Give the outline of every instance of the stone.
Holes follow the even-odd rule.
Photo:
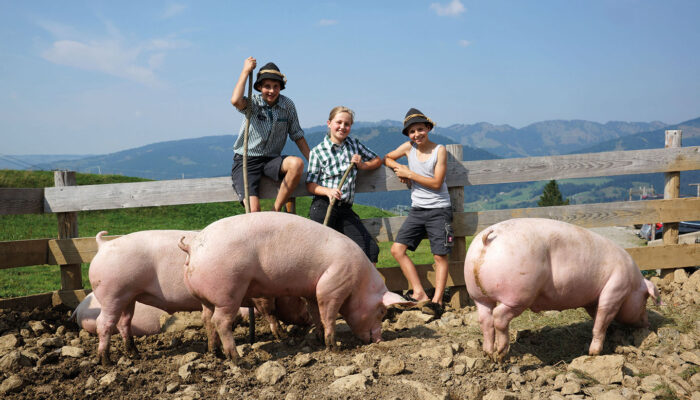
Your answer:
[[[101,378],[100,378],[99,382],[101,386],[108,386],[114,382],[115,382],[117,378],[117,374],[116,371],[113,371],[108,373]]]
[[[453,350],[451,346],[447,345],[435,345],[437,346],[426,347],[411,355],[415,358],[429,358],[435,360],[440,360],[444,358],[453,356]]]
[[[451,357],[446,357],[442,359],[439,364],[442,368],[448,368],[452,366],[453,362],[453,358]]]
[[[161,332],[173,332],[184,331],[188,329],[198,329],[203,327],[203,323],[201,317],[201,312],[176,312],[172,314],[163,313],[160,317]]]
[[[673,281],[676,283],[680,283],[680,284],[684,283],[688,281],[688,275],[683,269],[679,268],[674,270],[673,277]]]
[[[360,353],[353,357],[353,362],[361,368],[366,367],[374,367],[375,363],[375,361],[371,356],[366,353]]]
[[[621,383],[623,376],[623,367],[625,359],[623,355],[604,355],[602,356],[584,356],[574,359],[567,367],[568,371],[578,370],[593,378],[602,384]]]
[[[379,368],[379,374],[392,376],[393,375],[397,375],[401,373],[405,370],[405,364],[402,360],[392,357],[385,357],[380,361]]]
[[[29,321],[28,324],[30,328],[35,335],[38,336],[48,331],[43,321]]]
[[[188,363],[179,367],[178,371],[178,375],[179,375],[183,382],[190,382],[192,378],[192,373],[193,365],[192,363]]]
[[[700,365],[700,354],[699,356],[700,351],[695,350],[697,351],[690,352],[692,351],[687,351],[680,354],[680,359],[681,359],[686,362],[691,363],[696,365]]]
[[[665,383],[664,382],[661,376],[656,374],[652,374],[647,376],[643,378],[640,384],[640,389],[647,393],[652,393]]]
[[[448,398],[447,394],[443,392],[431,388],[425,384],[420,382],[413,381],[406,379],[402,379],[401,382],[405,385],[414,389],[416,394],[419,399],[424,400],[447,400]]]
[[[4,355],[8,353],[14,349],[20,346],[20,339],[16,335],[12,334],[7,334],[0,337],[0,356]]]
[[[597,400],[626,400],[630,397],[626,397],[620,393],[616,391],[608,391],[594,397]]]
[[[63,346],[61,349],[61,356],[65,357],[78,358],[83,357],[85,352],[83,348],[71,346]]]
[[[64,344],[64,340],[60,337],[55,336],[47,338],[42,338],[37,341],[37,345],[40,347],[51,348],[55,348],[62,347]]]
[[[19,391],[24,387],[24,383],[23,379],[19,376],[15,374],[11,375],[0,384],[0,394],[5,394],[14,392]]]
[[[188,364],[200,358],[200,354],[196,352],[189,352],[175,359],[177,367],[179,367]]]
[[[273,385],[280,381],[287,373],[286,369],[277,361],[267,361],[256,369],[255,376],[258,381],[264,384]]]
[[[520,397],[515,393],[508,391],[499,389],[490,392],[486,394],[483,398],[483,400],[518,400]]]
[[[357,368],[354,364],[349,366],[341,366],[334,369],[334,376],[337,377],[344,377],[349,375],[354,374],[357,372]]]
[[[23,355],[21,351],[15,350],[0,358],[0,371],[9,371],[16,370],[22,367],[29,366],[33,365],[30,359]]]
[[[564,395],[569,395],[578,393],[581,391],[581,387],[580,383],[572,381],[565,382],[561,389],[561,394]]]
[[[453,369],[455,374],[461,376],[465,374],[466,372],[466,365],[461,363],[457,364],[455,364]]]
[[[174,381],[169,383],[166,386],[166,392],[171,394],[176,392],[179,390],[180,386],[179,382]]]
[[[313,357],[311,355],[307,354],[300,354],[296,356],[295,356],[293,362],[295,366],[300,367],[304,367],[309,365],[314,361],[315,361]]]
[[[410,310],[403,312],[399,315],[395,324],[394,325],[394,329],[398,330],[405,329],[409,329],[424,325],[434,317],[424,313],[419,310]]]
[[[352,375],[346,376],[336,380],[328,386],[333,390],[338,391],[344,391],[365,390],[366,388],[367,377],[361,374],[354,374]]]

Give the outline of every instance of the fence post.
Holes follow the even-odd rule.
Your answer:
[[[680,190],[680,172],[665,172],[664,200],[679,198]],[[675,244],[679,244],[679,239],[678,234],[679,226],[679,222],[668,222],[663,221],[663,226],[662,241],[664,245]],[[665,148],[676,148],[681,146],[682,130],[665,130]],[[661,277],[663,277],[674,271],[673,269],[661,270]]]
[[[69,264],[65,265],[60,265],[61,275],[61,290],[77,290],[83,288],[82,283],[81,264]],[[56,213],[58,222],[58,239],[78,238],[78,224],[76,212],[68,212],[66,213]],[[55,187],[72,186],[76,186],[76,175],[75,171],[54,171],[54,181]]]
[[[461,276],[463,273],[463,266],[466,255],[466,242],[465,237],[454,237],[454,245],[449,256],[449,272],[450,276]],[[453,213],[460,213],[464,212],[464,186],[448,187],[449,194]],[[450,302],[453,308],[462,308],[469,304],[469,297],[465,286],[457,286],[452,288],[455,290]],[[446,148],[448,155],[448,162],[461,162],[463,158],[463,149],[462,145],[456,144],[448,144]]]

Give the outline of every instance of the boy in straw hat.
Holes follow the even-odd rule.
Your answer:
[[[394,170],[401,181],[408,184],[411,190],[412,207],[406,220],[401,227],[391,249],[392,254],[399,264],[402,271],[411,285],[413,292],[413,300],[426,303],[428,310],[435,314],[442,313],[443,294],[446,285],[448,270],[448,255],[453,244],[452,221],[452,212],[450,200],[445,180],[447,164],[447,152],[445,147],[429,140],[428,135],[434,126],[434,122],[417,109],[411,108],[406,115],[402,132],[410,139],[385,156],[385,165]],[[414,264],[406,253],[408,248],[413,252],[427,233],[429,239],[436,269],[435,293],[430,300],[422,286]],[[395,160],[407,156],[408,166],[400,164]]]
[[[264,175],[276,181],[282,180],[274,205],[275,211],[280,211],[298,184],[303,173],[304,164],[301,158],[293,156],[282,156],[281,152],[288,136],[295,142],[304,157],[308,159],[310,150],[299,123],[294,103],[287,97],[280,94],[286,84],[286,78],[274,63],[268,63],[259,70],[253,87],[260,94],[255,94],[249,99],[243,96],[247,78],[256,66],[256,58],[250,57],[245,60],[243,68],[231,98],[231,102],[241,113],[246,114],[247,108],[251,107],[248,150],[248,174],[250,205],[251,212],[261,211],[258,190],[261,177]],[[244,196],[243,161],[243,139],[246,122],[244,120],[234,147],[234,157],[232,171],[233,188],[242,200]]]

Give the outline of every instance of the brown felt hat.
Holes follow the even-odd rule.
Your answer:
[[[253,86],[257,91],[261,91],[260,87],[264,79],[269,79],[276,80],[280,82],[280,90],[285,89],[286,79],[285,75],[281,73],[278,67],[274,63],[270,62],[266,64],[258,71],[256,80]]]
[[[411,108],[406,114],[404,121],[404,127],[402,131],[404,135],[408,136],[407,131],[411,124],[420,123],[424,123],[430,127],[431,130],[435,126],[433,121],[422,113],[422,112],[415,108]]]

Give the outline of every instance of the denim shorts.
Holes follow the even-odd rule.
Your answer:
[[[446,255],[450,253],[454,241],[454,237],[452,227],[452,211],[450,207],[442,208],[425,208],[413,207],[410,211],[408,217],[399,230],[395,242],[403,244],[407,246],[409,250],[414,251],[423,239],[427,236],[430,242],[431,253],[435,255]]]

